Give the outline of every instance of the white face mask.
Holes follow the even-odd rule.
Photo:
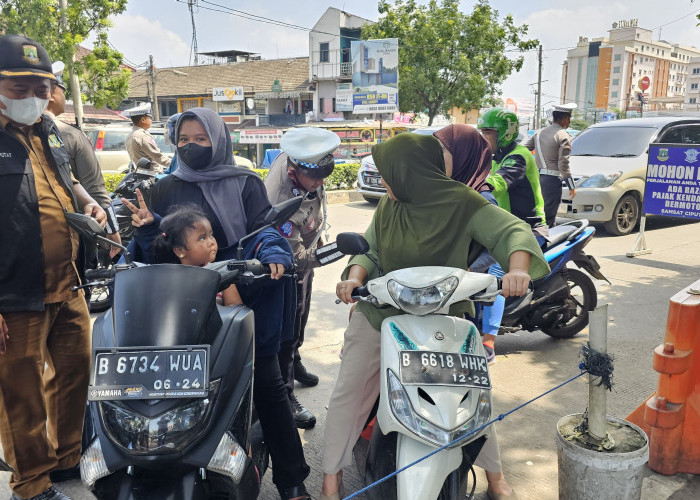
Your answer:
[[[49,103],[49,99],[42,99],[35,96],[23,99],[12,99],[0,94],[0,99],[7,109],[0,109],[0,113],[16,123],[27,125],[33,125],[47,108]]]

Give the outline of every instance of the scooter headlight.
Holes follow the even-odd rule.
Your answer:
[[[387,286],[390,295],[397,305],[404,311],[410,314],[421,316],[430,314],[442,308],[459,284],[459,279],[454,276],[450,276],[436,284],[421,288],[413,288],[406,286],[395,280],[389,280]]]
[[[214,398],[219,386],[220,380],[215,380],[210,385],[210,394],[208,398],[194,400],[184,406],[180,406],[154,417],[143,416],[117,401],[104,401],[100,403],[101,416],[105,429],[112,440],[130,453],[139,455],[152,454],[166,454],[180,451],[190,444],[204,428],[210,413]]]
[[[491,415],[491,402],[487,390],[480,390],[475,416],[469,419],[459,428],[448,431],[426,420],[414,411],[407,392],[394,372],[390,368],[387,373],[389,396],[389,404],[395,418],[406,427],[417,435],[437,446],[444,446],[453,441],[468,434],[488,422]],[[458,443],[454,446],[461,446],[465,443]]]
[[[97,437],[84,452],[80,460],[80,472],[82,482],[90,489],[96,481],[110,474],[103,455],[100,442]]]

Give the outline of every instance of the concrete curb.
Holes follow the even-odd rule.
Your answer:
[[[362,194],[354,190],[338,190],[336,191],[327,191],[326,195],[328,204],[343,204],[353,202],[364,201]]]

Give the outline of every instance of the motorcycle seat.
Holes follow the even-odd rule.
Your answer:
[[[549,232],[545,249],[551,248],[564,241],[574,232],[580,228],[578,226],[570,225],[560,225],[549,229]]]

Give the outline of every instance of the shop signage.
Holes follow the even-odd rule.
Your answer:
[[[700,147],[659,144],[652,144],[649,149],[646,181],[644,199],[644,214],[651,214],[667,216],[700,219]]]
[[[275,79],[272,85],[271,86],[271,91],[274,92],[278,92],[282,91],[282,85],[280,84],[278,79]]]
[[[398,111],[398,38],[393,38],[386,39],[351,41],[351,47],[352,61],[353,113],[358,114],[385,113]]]
[[[275,144],[279,143],[284,132],[280,129],[252,129],[250,130],[240,130],[239,135],[240,133],[239,142],[242,144]]]
[[[638,25],[638,19],[631,19],[627,20],[620,20],[616,22],[612,23],[612,28],[615,29],[620,28],[620,29],[624,28],[637,27]]]
[[[213,101],[242,101],[244,98],[244,87],[222,87],[220,88],[213,88],[212,97]]]
[[[254,98],[257,99],[281,99],[298,98],[301,96],[301,92],[297,91],[281,91],[277,92],[259,92],[255,93]]]
[[[342,112],[343,111],[353,111],[353,94],[352,85],[349,83],[338,83],[336,87],[336,111]]]

